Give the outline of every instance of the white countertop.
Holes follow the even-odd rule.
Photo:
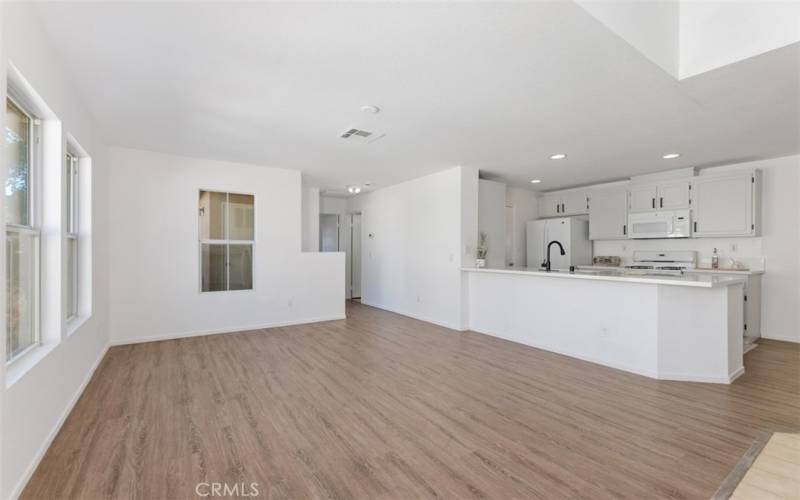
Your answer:
[[[623,274],[618,270],[600,270],[596,269],[586,270],[580,270],[574,273],[566,271],[556,271],[548,272],[533,268],[484,268],[462,267],[462,271],[471,272],[528,275],[540,277],[571,279],[586,279],[590,280],[653,284],[698,287],[709,288],[742,283],[746,283],[746,277],[733,272],[721,273],[694,273],[678,276],[656,276]]]
[[[702,273],[709,274],[732,275],[740,275],[744,276],[755,275],[761,275],[765,273],[765,270],[753,269],[745,269],[723,268],[716,269],[704,268],[694,268],[685,272],[688,273]],[[594,265],[588,265],[586,266],[576,266],[580,269],[599,270],[604,270],[612,272],[620,272],[624,269],[621,267],[606,266]]]

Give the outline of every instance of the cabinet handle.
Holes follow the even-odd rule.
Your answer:
[[[560,204],[557,204],[557,213],[560,213]]]
[[[565,213],[565,205],[563,202],[561,205],[561,209],[562,213]]]
[[[654,210],[655,206],[655,198],[653,198],[651,199],[652,203],[652,207]]]
[[[663,208],[663,197],[661,197],[660,200],[660,208]]]
[[[623,235],[627,235],[627,225],[623,225]]]
[[[697,223],[695,220],[694,225],[694,232],[697,232]]]

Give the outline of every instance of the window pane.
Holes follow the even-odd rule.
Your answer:
[[[230,194],[229,197],[230,229],[229,240],[254,240],[254,195]]]
[[[226,284],[226,244],[201,244],[201,291],[222,291],[227,289]]]
[[[77,202],[76,183],[76,179],[75,175],[77,166],[77,161],[75,157],[68,153],[65,162],[65,172],[66,190],[65,201],[67,232],[73,234],[77,233],[77,217],[76,208]]]
[[[9,231],[7,235],[6,262],[7,281],[7,359],[10,359],[37,342],[36,329],[36,236]]]
[[[66,284],[67,298],[67,319],[77,315],[77,286],[78,242],[76,238],[67,238],[67,280]]]
[[[225,217],[226,193],[201,191],[199,201],[200,239],[207,240],[225,240],[225,229],[224,225]]]
[[[28,208],[29,204],[30,169],[30,140],[31,120],[17,106],[7,99],[6,106],[6,125],[5,138],[7,145],[5,162],[6,160],[7,175],[5,187],[6,222],[21,225],[30,225]]]
[[[252,245],[231,245],[229,250],[230,254],[230,290],[245,290],[252,289]]]

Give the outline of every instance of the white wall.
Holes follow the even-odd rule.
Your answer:
[[[478,222],[479,233],[486,233],[488,250],[486,259],[487,268],[501,268],[506,266],[506,228],[505,219],[506,187],[504,183],[489,180],[479,179],[479,198],[478,205],[479,209]]]
[[[302,252],[319,252],[319,239],[320,235],[319,231],[320,199],[320,193],[318,188],[310,187],[304,185],[302,188]]]
[[[773,50],[800,41],[800,2],[759,1],[759,2],[682,1],[680,5],[680,78],[685,78]]]
[[[334,197],[321,195],[320,200],[320,213],[325,214],[347,214],[350,210],[348,198]]]
[[[721,263],[726,264],[728,256],[743,262],[752,268],[760,268],[763,262],[766,272],[762,279],[762,337],[800,342],[800,315],[798,306],[800,299],[800,200],[800,156],[787,157],[739,164],[723,168],[761,168],[763,175],[762,206],[762,236],[753,238],[699,238],[680,240],[623,240],[594,242],[594,255],[618,255],[630,260],[635,250],[697,250],[700,263],[709,263],[714,247],[718,248],[721,255]],[[703,170],[706,174],[721,168]]]
[[[225,332],[340,318],[344,318],[344,258],[342,253],[301,253],[301,173],[290,170],[189,158],[114,147],[110,152],[111,236],[111,340],[116,344],[209,333]],[[254,291],[200,293],[197,202],[199,189],[254,193],[256,208],[256,235],[254,267]]]
[[[4,3],[4,20],[2,44],[5,53],[1,63],[5,74],[6,58],[14,64],[60,120],[62,133],[73,135],[92,158],[92,283],[93,315],[69,336],[63,323],[54,322],[56,342],[40,360],[4,390],[2,428],[2,499],[19,493],[88,380],[105,351],[108,340],[108,236],[107,149],[101,134],[65,76],[30,3]],[[42,332],[49,336],[52,332]]]
[[[640,1],[618,1],[577,0],[577,4],[656,64],[673,76],[678,77],[680,35],[679,28],[679,18],[682,5],[678,0]]]
[[[506,194],[506,205],[513,208],[513,229],[510,261],[514,263],[514,267],[527,267],[527,250],[526,245],[527,241],[526,230],[526,225],[528,221],[535,220],[538,215],[538,198],[535,192],[525,189],[513,187],[508,187]]]
[[[474,252],[477,241],[477,170],[457,167],[445,171],[364,194],[353,200],[353,208],[362,212],[362,242],[363,264],[362,301],[367,304],[456,329],[462,329],[462,279],[461,266],[474,263]]]

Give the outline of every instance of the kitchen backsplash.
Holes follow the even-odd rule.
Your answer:
[[[762,237],[755,238],[702,238],[680,239],[616,240],[602,240],[594,241],[593,249],[594,255],[613,256],[620,256],[623,260],[623,265],[630,263],[634,251],[641,250],[693,250],[698,252],[698,266],[703,267],[710,267],[711,258],[714,248],[718,248],[720,267],[726,268],[731,267],[730,258],[734,259],[745,267],[754,270],[763,270],[765,266],[762,248]]]

